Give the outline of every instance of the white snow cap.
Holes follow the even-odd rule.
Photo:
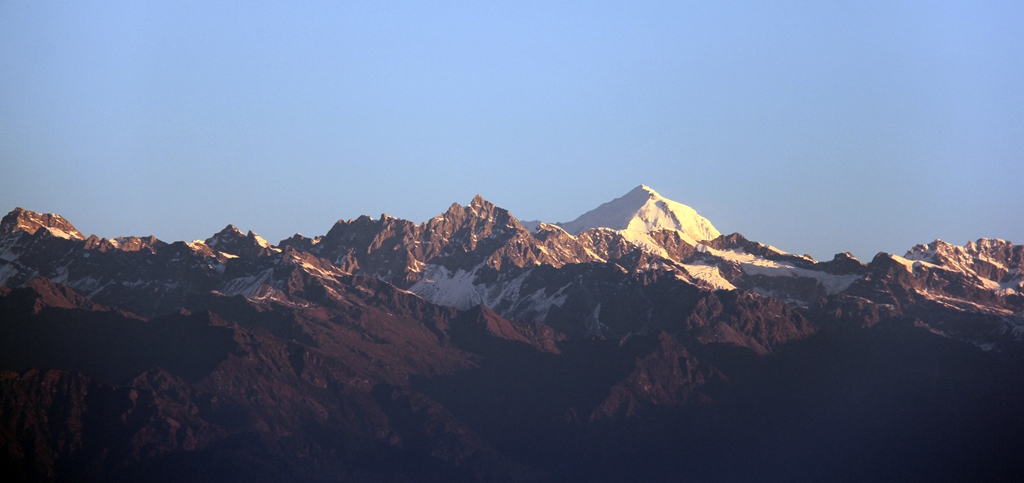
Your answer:
[[[575,235],[583,231],[594,228],[605,228],[645,233],[657,230],[677,230],[695,240],[711,240],[721,235],[711,223],[690,207],[663,197],[652,189],[644,185],[640,185],[623,196],[603,204],[572,221],[559,225],[571,234]]]

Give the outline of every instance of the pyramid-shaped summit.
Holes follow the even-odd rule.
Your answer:
[[[720,235],[719,231],[705,218],[699,215],[693,208],[663,197],[652,189],[644,185],[640,185],[623,196],[601,205],[570,222],[559,224],[569,233],[575,235],[588,229],[599,228],[645,233],[656,230],[677,230],[693,240],[697,241],[714,239]]]
[[[255,257],[279,251],[268,242],[257,234],[250,230],[245,234],[239,229],[233,225],[229,224],[219,232],[211,237],[205,240],[205,244],[216,251],[237,256]]]

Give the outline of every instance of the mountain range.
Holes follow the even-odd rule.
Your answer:
[[[8,481],[1020,481],[1024,469],[1024,246],[985,237],[958,247],[940,240],[912,247],[902,256],[880,252],[866,264],[845,252],[823,262],[718,230],[694,210],[643,185],[566,223],[524,222],[479,196],[420,224],[384,215],[337,221],[322,237],[293,236],[274,244],[230,224],[206,240],[167,242],[151,237],[88,238],[61,216],[16,208],[0,221],[0,442],[0,468]]]

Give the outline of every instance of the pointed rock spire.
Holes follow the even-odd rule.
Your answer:
[[[232,224],[228,224],[226,227],[211,237],[205,240],[205,243],[212,248],[222,251],[221,246],[232,245],[237,243],[241,240],[245,239],[246,235],[241,232],[237,227]]]
[[[272,247],[270,243],[251,230],[245,233],[233,225],[230,224],[213,236],[205,240],[205,244],[216,251],[232,255],[244,257],[257,257],[279,252],[280,250]]]

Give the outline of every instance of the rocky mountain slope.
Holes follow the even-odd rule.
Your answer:
[[[421,224],[386,216],[339,221],[322,237],[291,236],[276,245],[231,225],[204,241],[166,243],[151,237],[87,238],[60,216],[15,209],[0,222],[0,368],[0,455],[5,480],[425,481],[892,480],[1008,481],[1024,475],[1024,275],[1024,247],[986,238],[959,247],[940,241],[914,247],[902,257],[881,253],[866,264],[845,253],[825,263],[718,231],[693,210],[641,186],[569,223],[524,226],[513,215],[478,196]]]

